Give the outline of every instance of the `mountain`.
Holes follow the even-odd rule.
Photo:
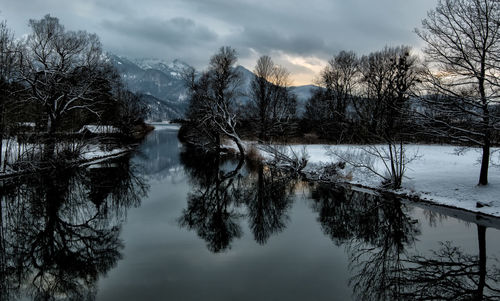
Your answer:
[[[312,95],[312,89],[319,87],[311,85],[305,85],[301,86],[294,86],[289,89],[297,96],[297,114],[302,115],[305,111],[305,105],[307,101]],[[241,84],[240,91],[244,94],[249,94],[247,93],[250,89],[252,80],[256,77],[254,73],[242,66],[237,66],[236,69],[240,74],[241,78]],[[242,96],[240,100],[241,103],[245,103],[249,100],[249,96]]]
[[[149,118],[153,120],[162,119],[170,119],[183,118],[185,112],[188,106],[187,95],[187,91],[182,76],[183,71],[191,66],[179,60],[168,61],[151,58],[129,59],[128,58],[107,53],[107,56],[110,62],[115,66],[127,88],[133,92],[139,94],[145,103],[147,103],[151,112]],[[249,97],[245,96],[250,89],[251,83],[255,76],[251,71],[242,66],[237,66],[236,69],[241,75],[241,86],[240,91],[242,95],[238,101],[243,104],[249,101]],[[298,105],[297,112],[300,114],[304,113],[306,101],[311,97],[311,89],[315,87],[311,85],[291,87],[291,90],[298,96]]]
[[[144,70],[153,69],[158,70],[177,78],[182,80],[181,75],[183,71],[191,67],[187,64],[177,59],[176,59],[171,62],[167,62],[163,60],[159,59],[147,58],[143,58],[139,59],[134,59],[133,62],[138,66]]]
[[[297,96],[297,113],[300,117],[305,112],[305,108],[307,101],[311,98],[313,89],[317,89],[318,87],[314,85],[304,85],[302,86],[297,86],[291,87],[291,91]]]
[[[161,100],[151,95],[145,94],[139,94],[139,96],[144,103],[148,106],[150,112],[148,118],[150,120],[154,121],[158,121],[178,119],[183,119],[187,104],[183,103]]]
[[[107,54],[108,59],[118,71],[124,83],[129,90],[140,95],[143,100],[147,103],[151,111],[149,119],[169,119],[182,118],[188,105],[186,98],[186,89],[181,75],[183,70],[190,66],[178,60],[172,62],[168,62],[156,59],[144,59],[130,60],[126,58],[112,54]]]

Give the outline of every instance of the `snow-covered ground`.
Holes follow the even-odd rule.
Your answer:
[[[179,130],[181,126],[179,124],[171,123],[168,121],[164,122],[162,122],[154,123],[156,122],[148,123],[153,126],[154,126],[156,130]]]
[[[12,139],[3,141],[1,150],[2,154],[0,162],[0,176],[7,176],[19,172],[11,170],[8,165],[4,168],[5,163],[12,164],[22,158],[30,157],[37,153],[41,153],[43,149],[42,145],[31,144],[23,143],[19,144],[16,139]],[[80,147],[76,144],[70,147],[71,148],[80,149],[80,160],[77,162],[88,162],[90,161],[113,157],[128,151],[126,148],[121,148],[107,149],[100,145],[92,144]],[[65,148],[69,147],[68,145],[57,145],[56,148]]]
[[[480,166],[478,161],[481,155],[478,149],[471,149],[463,154],[457,155],[454,146],[426,145],[407,145],[407,154],[413,154],[417,153],[420,157],[409,164],[403,184],[403,188],[396,193],[416,195],[422,199],[434,202],[438,204],[450,206],[500,217],[500,167],[489,165],[489,186],[477,186],[479,176]],[[304,147],[309,157],[307,169],[315,169],[323,163],[338,162],[338,157],[332,156],[328,150],[344,151],[349,150],[353,151],[359,150],[360,146],[336,145],[294,145],[290,147],[299,154]],[[343,174],[351,172],[352,176],[348,182],[374,188],[380,187],[381,178],[362,170],[347,167]],[[384,174],[383,163],[379,160],[373,164],[379,172]],[[487,205],[481,208],[476,207],[477,201]],[[492,156],[494,162],[498,162],[498,152]],[[269,156],[263,153],[264,157]]]
[[[87,160],[85,161],[102,158],[109,157],[125,152],[128,149],[120,148],[115,148],[110,150],[106,150],[101,147],[97,145],[89,145],[84,148],[81,155],[82,155],[83,160]]]

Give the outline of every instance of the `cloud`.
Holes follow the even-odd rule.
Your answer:
[[[273,51],[280,51],[300,55],[309,55],[321,53],[322,54],[328,53],[328,46],[323,38],[313,34],[281,32],[267,28],[247,27],[240,33],[238,33],[228,38],[229,42],[230,41],[239,47],[253,49],[262,54],[269,54]]]
[[[414,27],[419,27],[428,10],[436,6],[436,0],[306,0],[167,0],[70,0],[20,0],[16,1],[3,1],[1,17],[6,18],[18,36],[26,33],[28,18],[39,18],[48,13],[59,18],[68,29],[82,29],[99,34],[105,48],[120,55],[172,59],[178,58],[199,68],[206,66],[210,57],[220,46],[229,45],[237,50],[240,62],[251,69],[259,55],[268,54],[293,72],[300,72],[302,77],[314,78],[317,67],[300,60],[325,61],[341,50],[353,50],[361,55],[381,49],[386,45],[394,46],[404,44],[418,47],[422,44],[413,32]]]
[[[213,42],[217,40],[218,35],[206,26],[201,25],[188,18],[178,17],[166,20],[161,20],[149,18],[141,19],[123,19],[119,21],[115,21],[105,20],[100,24],[105,28],[125,36],[139,40],[143,40],[155,43],[163,44],[175,49],[179,49],[185,47],[201,45],[208,42]]]

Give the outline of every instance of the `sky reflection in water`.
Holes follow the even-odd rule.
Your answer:
[[[475,215],[459,213],[462,219],[445,216],[458,213],[449,210],[422,208],[385,197],[381,198],[354,191],[322,185],[307,185],[279,171],[262,166],[183,152],[173,130],[157,130],[150,135],[130,163],[128,158],[89,169],[68,171],[4,182],[2,187],[1,286],[2,300],[26,300],[55,296],[54,300],[67,298],[96,300],[346,300],[350,299],[393,300],[426,298],[481,299],[500,299],[498,262],[493,258],[499,256],[500,244],[498,239],[500,224],[497,220],[484,219],[474,224]]]

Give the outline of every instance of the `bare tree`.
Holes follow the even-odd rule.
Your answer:
[[[322,71],[319,84],[326,89],[329,100],[330,110],[333,119],[334,119],[341,123],[347,118],[347,110],[355,91],[355,87],[359,81],[359,60],[354,52],[341,51],[329,61],[327,66]]]
[[[110,79],[113,74],[113,69],[103,58],[100,41],[96,35],[81,31],[66,31],[57,18],[47,15],[40,20],[30,20],[29,22],[32,32],[24,42],[22,57],[20,61],[20,78],[27,86],[30,92],[28,100],[36,103],[43,108],[47,116],[47,132],[50,138],[58,130],[66,116],[73,111],[86,111],[98,116],[99,114],[95,106],[103,102],[111,91]],[[53,153],[53,143],[49,143],[48,154]]]
[[[2,21],[0,24],[0,166],[2,161],[3,163],[2,152],[3,141],[8,135],[9,121],[12,121],[12,116],[13,100],[13,96],[15,89],[15,83],[13,82],[13,78],[15,71],[15,65],[18,52],[17,46],[15,44],[13,35],[6,22]],[[6,165],[4,165],[4,170]]]
[[[239,118],[236,108],[237,104],[236,101],[239,94],[240,79],[240,75],[234,67],[237,60],[236,51],[230,47],[221,47],[219,52],[211,57],[208,70],[202,73],[199,77],[195,76],[195,71],[191,69],[185,77],[189,79],[188,86],[190,93],[190,106],[188,110],[188,116],[192,125],[198,133],[193,139],[202,139],[209,140],[206,142],[194,141],[195,144],[202,144],[203,148],[210,144],[215,144],[218,148],[221,144],[220,135],[226,136],[235,142],[239,150],[241,156],[244,156],[244,147],[236,128]]]
[[[359,127],[370,137],[371,143],[377,143],[384,142],[384,146],[373,145],[363,150],[370,156],[375,156],[382,160],[387,171],[386,175],[375,172],[384,178],[384,185],[397,189],[401,186],[407,163],[413,159],[407,157],[404,146],[411,129],[409,122],[412,114],[411,105],[409,101],[412,90],[419,80],[419,75],[416,56],[412,55],[409,46],[387,48],[381,51],[374,52],[362,58],[360,64],[362,96],[352,102],[359,119]],[[367,165],[363,163],[363,167],[374,172]],[[347,162],[355,166],[359,163]]]
[[[268,141],[272,132],[283,133],[287,124],[295,114],[296,104],[296,97],[290,92],[290,72],[283,67],[275,64],[269,56],[261,56],[257,62],[254,72],[256,76],[251,83],[250,91],[251,101],[249,105],[250,113],[250,117],[255,120],[258,126],[259,140],[264,141]]]
[[[316,83],[319,87],[313,90],[311,96],[306,105],[306,111],[304,115],[306,126],[315,131],[324,138],[335,139],[339,142],[352,141],[355,131],[353,131],[357,117],[353,109],[353,102],[358,97],[357,92],[357,88],[360,84],[361,76],[359,69],[359,64],[360,60],[354,52],[350,51],[341,51],[330,59],[327,66],[322,70]]]
[[[330,109],[331,107],[328,103],[328,97],[326,91],[322,88],[316,88],[311,90],[312,95],[308,100],[306,104],[303,118],[307,123],[304,125],[312,130],[316,130],[319,134],[325,136],[330,130],[330,124],[329,120],[331,119]]]
[[[116,107],[109,111],[109,115],[115,115],[113,116],[109,116],[109,120],[115,119],[115,125],[120,129],[121,133],[132,137],[135,130],[136,131],[138,126],[143,125],[148,113],[149,109],[139,96],[125,89],[119,89],[116,94]]]
[[[429,89],[439,96],[423,98],[438,114],[424,114],[435,126],[430,130],[435,134],[450,137],[465,144],[478,146],[482,148],[482,160],[479,181],[479,185],[488,185],[488,171],[493,132],[499,128],[500,118],[493,108],[498,104],[499,91],[500,51],[500,3],[495,0],[440,0],[436,8],[429,12],[427,18],[422,21],[422,30],[415,30],[419,37],[427,43],[425,51],[429,65],[427,82]],[[467,116],[466,120],[461,118]]]

